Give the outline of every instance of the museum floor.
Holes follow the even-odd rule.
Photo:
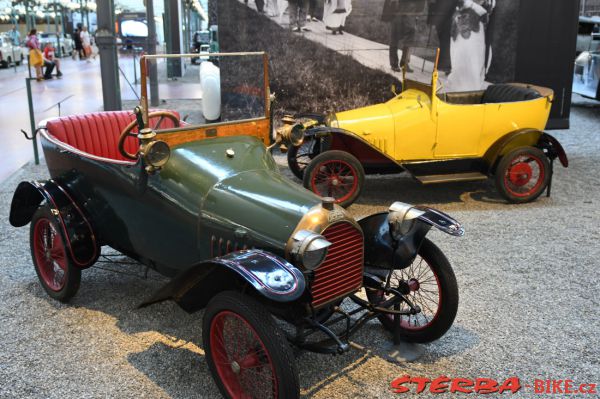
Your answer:
[[[535,379],[571,379],[576,383],[600,383],[600,325],[598,293],[598,271],[600,255],[600,106],[583,100],[573,109],[570,130],[552,132],[565,147],[571,163],[567,170],[557,165],[552,195],[527,205],[508,205],[501,200],[489,183],[465,183],[422,187],[404,175],[367,178],[364,195],[349,210],[356,217],[384,209],[395,200],[435,206],[462,221],[467,231],[463,238],[454,238],[434,231],[430,237],[445,251],[457,274],[461,299],[457,320],[447,335],[433,344],[404,347],[421,356],[415,361],[395,365],[384,360],[382,346],[389,338],[374,320],[352,340],[361,348],[338,357],[303,353],[297,358],[303,397],[320,398],[393,398],[389,383],[401,375],[460,378],[489,377],[499,381],[518,376],[523,384],[533,384]],[[17,131],[28,126],[23,76],[8,78],[12,70],[1,70],[0,109],[2,113],[0,172],[0,313],[0,398],[49,398],[82,397],[213,398],[219,396],[204,360],[201,338],[201,313],[188,315],[171,302],[140,309],[136,306],[166,280],[151,271],[146,279],[140,266],[104,263],[83,272],[81,289],[68,306],[51,300],[38,283],[29,252],[29,228],[13,229],[8,223],[8,210],[13,191],[18,181],[48,176],[44,165],[21,165],[31,159],[31,146]],[[43,109],[71,94],[77,96],[64,103],[63,114],[100,109],[98,65],[73,62],[65,64],[65,79],[34,85],[36,95],[45,97]],[[509,397],[523,398],[540,397],[524,386],[519,393]],[[283,157],[277,157],[285,173]]]

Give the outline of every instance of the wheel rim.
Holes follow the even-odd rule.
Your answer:
[[[358,188],[358,175],[355,169],[348,162],[341,160],[330,160],[319,164],[311,178],[311,183],[312,191],[322,197],[334,197],[337,203],[341,203],[351,198]]]
[[[401,282],[405,283],[410,292],[406,296],[413,304],[420,307],[421,312],[415,315],[400,316],[400,324],[401,328],[408,330],[416,331],[424,329],[430,326],[438,318],[442,304],[441,287],[438,276],[425,259],[418,257],[408,268],[392,271],[392,275],[390,278],[390,285],[397,288]],[[386,296],[383,291],[377,291],[376,302],[381,302],[390,299],[392,296]],[[404,302],[400,304],[400,311],[406,311],[410,309],[408,305]],[[385,315],[393,322],[393,315]]]
[[[59,233],[51,222],[45,218],[41,218],[36,223],[34,227],[33,242],[33,247],[36,266],[43,281],[50,290],[59,291],[64,288],[66,282],[67,270],[67,263],[65,247]]]
[[[222,311],[215,316],[211,322],[210,333],[210,346],[212,358],[219,377],[230,397],[235,398],[277,398],[277,379],[270,355],[262,341],[252,326],[243,318],[239,315],[230,311]]]
[[[527,197],[535,194],[539,189],[543,183],[545,177],[544,164],[540,158],[531,154],[521,154],[512,159],[504,174],[504,183],[505,187],[509,193],[517,197]]]

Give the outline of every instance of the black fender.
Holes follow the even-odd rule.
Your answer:
[[[364,235],[364,250],[365,268],[382,269],[402,269],[408,267],[416,257],[419,248],[423,240],[431,228],[431,225],[424,223],[418,223],[410,233],[404,236],[398,241],[394,240],[390,232],[390,228],[388,220],[388,212],[383,212],[368,216],[358,221]]]
[[[12,226],[21,227],[31,222],[32,217],[42,201],[46,201],[58,223],[62,228],[61,233],[68,248],[71,260],[78,268],[87,268],[95,262],[99,255],[100,249],[91,224],[82,209],[62,186],[53,180],[44,182],[28,181],[21,182],[17,187],[12,200],[9,219]]]
[[[563,167],[568,167],[569,163],[568,158],[564,149],[557,139],[550,135],[544,132],[540,137],[537,145],[544,150],[548,157],[552,160],[558,158],[560,162]]]
[[[487,174],[493,174],[500,158],[516,148],[530,146],[541,148],[552,161],[557,157],[560,159],[562,165],[568,167],[568,160],[565,152],[558,140],[544,132],[536,129],[521,129],[512,132],[498,139],[487,151],[483,157],[488,167]]]
[[[270,301],[283,303],[295,301],[302,296],[306,287],[306,281],[301,271],[281,257],[262,250],[253,249],[233,252],[223,256],[204,261],[180,273],[151,297],[139,306],[143,307],[167,300],[173,300],[185,310],[191,313],[205,307],[213,296],[222,291],[236,289],[243,289],[249,285],[260,296]]]
[[[411,207],[418,210],[420,215],[415,218],[415,222],[406,233],[396,239],[391,235],[390,226],[389,212],[383,212],[368,216],[358,221],[364,235],[364,249],[365,269],[374,275],[379,275],[374,270],[379,269],[402,269],[410,266],[415,258],[424,239],[433,226],[440,230],[454,236],[461,236],[465,233],[460,223],[444,213],[428,207]]]

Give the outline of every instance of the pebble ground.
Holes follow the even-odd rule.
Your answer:
[[[566,148],[570,161],[570,168],[556,167],[552,196],[526,205],[507,205],[496,193],[491,182],[421,186],[404,175],[367,178],[364,195],[349,209],[356,218],[385,209],[394,201],[430,205],[449,213],[464,224],[467,234],[458,239],[433,231],[429,237],[443,249],[456,271],[461,296],[458,315],[451,330],[435,343],[409,348],[423,353],[417,361],[395,364],[385,361],[383,345],[390,339],[376,321],[371,322],[353,339],[361,348],[337,357],[304,353],[297,358],[303,398],[326,398],[461,397],[455,394],[433,395],[426,393],[395,395],[390,389],[390,381],[405,374],[434,378],[441,375],[466,378],[488,377],[500,381],[515,376],[525,385],[537,379],[571,379],[576,383],[600,383],[600,303],[598,270],[600,265],[600,107],[580,98],[572,113],[570,130],[552,132]],[[135,307],[166,280],[152,271],[145,280],[139,266],[103,265],[84,271],[80,293],[67,305],[49,299],[39,284],[31,262],[27,228],[12,229],[7,220],[12,193],[20,180],[46,177],[46,167],[28,165],[0,185],[0,398],[213,398],[220,397],[206,365],[201,340],[202,312],[189,315],[170,302],[139,309]],[[551,397],[588,398],[595,395],[540,395],[525,387],[511,398]]]

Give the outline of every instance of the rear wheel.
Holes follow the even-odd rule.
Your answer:
[[[82,271],[73,265],[60,226],[48,206],[42,206],[35,213],[31,220],[30,233],[30,242],[32,257],[35,269],[41,284],[50,297],[65,303],[76,294],[80,285]]]
[[[550,166],[547,156],[540,149],[533,147],[522,147],[511,151],[508,154],[504,155],[498,164],[495,175],[495,180],[496,186],[501,195],[506,198],[509,202],[518,203],[523,203],[532,201],[541,195],[547,186],[550,178],[549,170]]]
[[[358,160],[350,154],[343,151],[333,150],[323,152],[315,157],[304,171],[303,183],[305,187],[322,197],[333,197],[338,204],[344,207],[351,205],[358,197],[362,189],[365,174],[362,166]]]
[[[421,312],[413,315],[399,317],[400,336],[406,341],[424,343],[438,339],[446,333],[451,326],[457,313],[459,296],[456,278],[449,262],[440,249],[426,238],[419,249],[417,257],[410,266],[404,269],[392,271],[390,277],[390,286],[399,290],[406,289],[410,292],[405,296],[414,304],[420,307]],[[378,305],[392,297],[381,290],[367,289],[367,297],[371,303]],[[384,328],[390,332],[394,331],[394,317],[389,314],[379,314],[378,318]],[[410,309],[406,303],[401,303],[400,310],[404,311]]]
[[[228,291],[215,296],[208,304],[203,320],[203,339],[207,362],[216,383],[223,396],[227,398],[269,398],[278,399],[299,398],[299,382],[292,351],[282,332],[276,325],[271,316],[258,302],[246,295]]]

